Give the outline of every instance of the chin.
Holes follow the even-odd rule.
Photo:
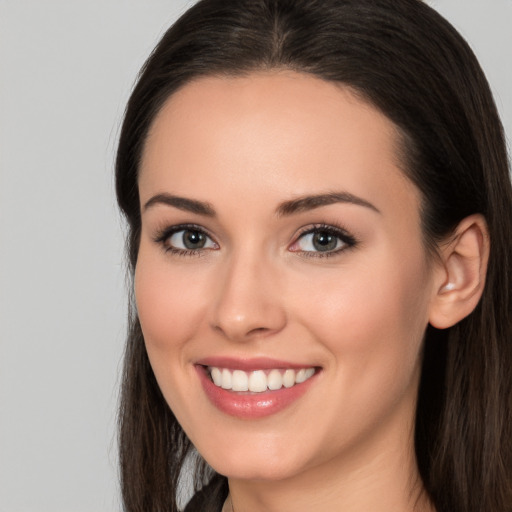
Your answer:
[[[293,476],[303,471],[306,464],[306,460],[297,460],[296,453],[292,454],[289,449],[283,454],[282,444],[280,449],[271,442],[263,445],[245,439],[244,445],[238,451],[232,442],[223,450],[205,451],[203,456],[212,468],[219,473],[232,479],[255,480],[282,480]]]
[[[298,471],[279,463],[274,463],[267,461],[259,461],[249,462],[245,461],[244,463],[234,463],[234,464],[223,462],[217,465],[212,465],[213,469],[219,473],[231,479],[241,480],[264,481],[275,481],[284,480],[295,475]]]

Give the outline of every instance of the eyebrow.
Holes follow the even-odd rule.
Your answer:
[[[213,208],[209,203],[176,196],[170,194],[162,193],[163,194],[158,194],[150,198],[145,204],[143,208],[144,212],[150,208],[160,204],[174,207],[181,210],[209,217],[214,217],[216,214]]]
[[[373,204],[359,197],[347,192],[333,192],[323,194],[303,196],[285,202],[280,205],[276,211],[278,216],[287,216],[325,206],[337,203],[348,203],[368,208],[378,213],[382,213]]]
[[[347,192],[333,192],[321,194],[303,196],[281,203],[275,211],[278,217],[291,215],[333,204],[340,203],[347,203],[365,207],[370,209],[378,213],[381,213],[373,204],[359,197]],[[209,217],[216,217],[216,212],[210,203],[177,196],[165,193],[161,193],[150,198],[144,205],[143,210],[145,211],[157,205],[164,205],[174,207],[181,210]]]

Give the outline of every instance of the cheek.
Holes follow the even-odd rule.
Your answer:
[[[403,377],[402,385],[406,385],[418,363],[424,331],[428,322],[429,288],[429,275],[426,263],[421,252],[403,256],[399,266],[391,251],[380,257],[369,255],[369,265],[362,261],[346,270],[340,269],[339,275],[307,293],[308,303],[303,316],[331,353],[336,365],[341,365],[342,369],[337,375],[346,382],[345,386],[362,385],[367,382],[369,388],[396,384],[399,377]]]
[[[207,303],[204,284],[204,276],[199,273],[186,272],[174,265],[170,265],[164,255],[154,250],[149,250],[141,243],[135,274],[135,296],[138,314],[150,363],[159,386],[168,404],[186,431],[193,430],[193,419],[195,415],[188,398],[191,392],[190,382],[196,382],[193,365],[189,364],[191,360],[191,354],[198,339],[197,332],[201,324],[200,320],[204,315],[203,311]]]
[[[188,340],[192,338],[205,304],[204,286],[200,286],[201,275],[191,275],[178,269],[167,262],[164,255],[149,251],[141,244],[135,275],[135,296],[138,314],[149,356],[156,372],[155,358],[178,350]]]
[[[331,396],[322,405],[322,410],[318,414],[328,415],[330,428],[323,432],[331,447],[343,447],[354,437],[373,431],[377,432],[386,422],[384,418],[400,416],[406,436],[408,425],[403,418],[409,418],[398,412],[415,404],[420,367],[422,343],[428,317],[428,271],[417,258],[411,264],[391,265],[393,259],[374,259],[372,265],[351,266],[348,273],[340,269],[339,276],[310,291],[302,309],[302,318],[307,327],[324,346],[329,354],[325,377],[330,379]],[[312,431],[318,427],[313,422],[310,427]]]

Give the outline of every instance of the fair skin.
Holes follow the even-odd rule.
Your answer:
[[[135,278],[136,303],[150,361],[163,395],[192,442],[214,469],[229,477],[230,497],[226,508],[241,512],[304,512],[313,510],[355,512],[403,512],[432,510],[421,490],[413,444],[415,410],[424,332],[429,322],[446,328],[470,312],[478,301],[484,281],[486,245],[484,220],[470,217],[436,259],[426,254],[421,231],[418,189],[403,175],[397,155],[398,132],[389,120],[346,88],[293,72],[262,72],[239,78],[203,77],[177,91],[166,103],[153,123],[144,150],[139,177],[142,229]],[[251,371],[259,364],[268,376],[272,362],[279,368],[314,369],[314,376],[293,388],[286,405],[266,409],[259,404],[238,414],[237,408],[251,392],[223,390],[210,383],[208,365]],[[323,196],[323,201],[295,203],[288,202],[308,196]],[[209,386],[219,391],[219,404],[204,390]],[[284,397],[283,389],[266,393]]]

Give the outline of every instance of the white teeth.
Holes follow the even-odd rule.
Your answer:
[[[267,377],[263,371],[259,370],[260,371],[255,371],[250,373],[249,380],[249,391],[254,392],[261,392],[266,391],[267,387]]]
[[[292,387],[295,383],[295,371],[290,369],[286,370],[283,376],[283,383],[284,387],[288,388]]]
[[[280,371],[276,369],[272,369],[267,377],[267,385],[269,390],[276,390],[280,389],[283,385],[283,379]]]
[[[297,383],[301,383],[305,381],[306,379],[306,370],[304,369],[302,369],[298,371],[295,378],[296,382]]]
[[[216,386],[221,387],[222,385],[222,372],[219,368],[213,367],[211,370],[211,375],[212,379]]]
[[[217,386],[227,390],[231,390],[241,392],[248,391],[256,393],[268,390],[278,390],[283,387],[290,388],[297,384],[303,383],[315,374],[315,367],[304,368],[297,371],[292,369],[281,370],[277,369],[273,369],[269,371],[259,370],[248,372],[240,370],[231,370],[224,368],[212,367],[208,367],[213,383]]]
[[[228,389],[226,390],[232,389],[232,373],[227,369],[223,369],[222,372],[222,378],[221,387],[224,389]]]
[[[239,370],[234,370],[232,376],[232,391],[249,391],[249,379],[247,374],[243,371]],[[227,371],[226,369],[222,372]]]

